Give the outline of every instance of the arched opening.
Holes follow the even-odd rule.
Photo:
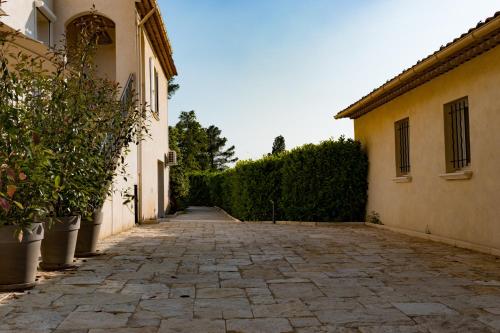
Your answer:
[[[116,32],[115,23],[110,19],[100,15],[94,14],[85,14],[87,15],[80,16],[72,20],[67,24],[66,31],[66,36],[68,45],[77,45],[78,41],[80,37],[81,27],[90,23],[98,25],[98,33],[96,36],[98,44],[94,60],[97,67],[98,74],[111,80],[116,80]]]

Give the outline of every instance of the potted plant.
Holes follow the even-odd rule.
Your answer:
[[[45,103],[38,93],[38,89],[43,89],[46,78],[43,73],[41,61],[19,53],[9,49],[9,43],[15,34],[1,33],[0,38],[0,256],[0,291],[26,289],[35,286],[35,281],[41,242],[44,236],[44,227],[36,220],[46,214],[46,199],[50,189],[47,183],[48,166],[50,162],[51,152],[40,144],[39,133],[37,133],[31,116],[34,110]],[[14,58],[18,60],[17,65],[8,63]]]
[[[111,185],[113,177],[113,173],[106,168],[106,162],[103,156],[103,149],[94,149],[93,158],[93,165],[90,170],[87,180],[87,186],[91,194],[88,201],[82,216],[82,221],[77,239],[75,257],[88,257],[97,255],[97,244],[103,220],[103,216],[102,209],[107,196],[111,194]],[[99,147],[99,144],[94,144],[93,147]],[[103,148],[105,143],[100,146]],[[98,134],[96,137],[100,137]]]
[[[143,139],[148,127],[146,108],[138,106],[134,88],[134,77],[131,76],[119,99],[120,86],[116,83],[98,75],[98,70],[93,60],[100,37],[105,26],[98,15],[92,15],[93,9],[88,19],[79,23],[77,36],[72,40],[67,40],[63,48],[55,52],[54,62],[57,69],[53,85],[52,104],[45,122],[52,135],[48,133],[46,145],[53,149],[59,163],[53,163],[54,189],[52,211],[56,217],[81,215],[80,231],[71,233],[72,237],[78,236],[76,243],[76,256],[86,256],[95,254],[102,218],[102,207],[107,197],[113,193],[113,181],[119,173],[127,180],[125,157],[129,150],[129,145]],[[124,189],[121,194],[126,197],[125,203],[129,201],[128,189]],[[41,265],[47,267],[45,257]],[[63,123],[65,128],[61,129],[58,124]],[[42,244],[42,256],[46,246]],[[72,226],[77,227],[76,218]],[[51,233],[49,229],[47,239]],[[68,257],[64,265],[68,264]]]
[[[43,145],[49,148],[54,154],[50,167],[50,179],[52,186],[51,195],[49,199],[49,214],[44,221],[46,227],[45,236],[41,247],[42,261],[39,266],[46,270],[66,269],[73,266],[73,262],[82,213],[84,214],[93,193],[88,185],[88,179],[93,172],[94,158],[91,154],[97,120],[96,109],[93,103],[93,95],[97,94],[92,73],[93,64],[92,59],[97,43],[92,38],[92,32],[82,27],[82,39],[72,48],[65,43],[61,43],[62,47],[51,51],[51,62],[53,66],[50,77],[51,85],[47,108],[37,114],[39,123],[43,124],[41,139]]]
[[[44,236],[43,225],[35,220],[44,214],[43,200],[37,182],[44,173],[44,162],[46,153],[34,143],[26,141],[11,131],[7,132],[11,140],[4,140],[6,119],[3,107],[0,116],[0,135],[2,139],[0,145],[0,250],[2,256],[0,263],[0,290],[6,290],[25,289],[34,286],[41,242]]]
[[[89,193],[89,199],[86,208],[83,212],[83,217],[77,243],[76,256],[81,257],[95,255],[101,225],[103,221],[102,207],[106,199],[116,190],[113,186],[113,181],[119,176],[123,177],[126,183],[128,177],[125,156],[129,153],[129,148],[132,143],[136,144],[147,137],[149,125],[147,107],[139,105],[135,89],[135,78],[132,74],[122,91],[117,83],[98,75],[98,69],[92,60],[101,30],[103,25],[98,16],[94,16],[79,26],[78,45],[68,43],[73,53],[69,58],[76,59],[76,66],[80,72],[85,72],[85,103],[91,114],[87,118],[86,124],[92,135],[87,136],[88,141],[85,146],[91,159],[87,159],[86,188]],[[133,203],[133,196],[129,194],[130,188],[119,189],[125,204]],[[80,59],[85,59],[84,64]]]

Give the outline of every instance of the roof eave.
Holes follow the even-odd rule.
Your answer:
[[[420,61],[415,65],[403,72],[383,85],[345,109],[335,115],[335,119],[348,118],[355,119],[362,115],[355,116],[363,108],[374,103],[384,95],[398,88],[403,84],[413,80],[433,66],[457,54],[461,51],[472,45],[477,41],[500,29],[500,11],[493,16],[491,20],[487,21],[478,27],[470,31],[440,50]]]
[[[145,30],[151,40],[155,52],[167,77],[170,78],[178,74],[172,55],[173,54],[171,45],[169,40],[164,22],[158,5],[156,0],[141,0],[140,4],[143,11],[142,15],[145,16],[150,10],[154,9],[155,11],[153,15],[145,22],[144,27]]]

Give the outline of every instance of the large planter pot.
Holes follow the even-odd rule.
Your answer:
[[[75,257],[89,257],[97,255],[97,245],[102,224],[103,220],[103,214],[101,210],[96,210],[93,215],[91,221],[84,221],[81,223],[76,246],[76,250]]]
[[[41,243],[44,236],[44,229],[42,223],[33,223],[29,228],[24,230],[22,239],[20,240],[15,237],[15,233],[16,227],[12,226],[0,226],[0,291],[29,289],[35,286],[35,282]]]
[[[40,267],[45,270],[58,270],[73,267],[73,263],[78,233],[80,226],[80,216],[59,217],[52,224],[50,228],[46,228],[44,239],[41,246],[42,262],[40,263]]]

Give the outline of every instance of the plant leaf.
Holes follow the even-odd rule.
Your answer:
[[[17,190],[17,187],[14,185],[7,185],[7,195],[11,198],[13,197]]]
[[[20,230],[16,232],[17,236],[17,240],[20,242],[22,242],[23,238],[23,230]]]
[[[9,168],[7,170],[7,177],[12,180],[14,180],[15,176],[15,171],[13,169]]]
[[[10,209],[10,205],[8,201],[6,199],[2,198],[0,198],[0,207],[1,207],[6,211],[8,211]]]

